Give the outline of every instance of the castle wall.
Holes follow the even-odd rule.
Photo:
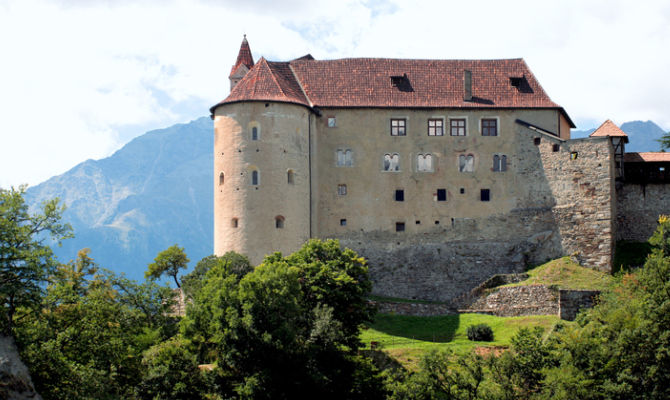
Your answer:
[[[647,241],[656,229],[659,215],[670,215],[670,185],[666,184],[646,184],[624,183],[617,191],[617,220],[618,224],[617,239],[643,242]]]
[[[265,255],[277,251],[288,254],[298,249],[309,237],[309,144],[308,111],[305,107],[282,103],[247,102],[222,105],[216,109],[214,120],[214,186],[215,190],[214,241],[215,254],[220,255],[231,250],[246,254],[255,265],[260,263]],[[253,184],[253,170],[258,172],[257,184]],[[276,217],[283,218],[282,227],[277,227]],[[288,170],[293,172],[292,184],[288,180]],[[257,140],[252,140],[254,126],[256,130]],[[224,173],[223,184],[220,183],[220,173]]]

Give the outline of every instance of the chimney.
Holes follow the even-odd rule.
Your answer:
[[[464,101],[472,101],[472,74],[470,70],[464,70]]]

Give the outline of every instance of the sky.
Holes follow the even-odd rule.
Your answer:
[[[273,61],[289,60],[310,53],[317,59],[364,57],[439,59],[475,59],[524,58],[550,97],[565,108],[579,129],[595,128],[608,118],[618,124],[633,120],[651,120],[670,131],[670,1],[579,0],[483,1],[325,0],[193,0],[0,0],[0,187],[37,184],[88,159],[105,158],[137,136],[149,130],[162,128],[208,115],[208,108],[227,96],[229,88],[228,74],[246,33],[255,61],[262,56]]]

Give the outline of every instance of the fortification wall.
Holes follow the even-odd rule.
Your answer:
[[[617,189],[617,221],[618,225],[617,240],[626,240],[642,242],[647,241],[656,229],[659,215],[666,215],[670,214],[670,185],[664,184],[643,184],[625,183]]]
[[[214,248],[217,255],[233,250],[247,255],[253,264],[259,264],[265,255],[277,251],[287,254],[296,250],[309,238],[310,230],[309,202],[310,196],[308,111],[305,107],[283,103],[247,102],[222,105],[217,108],[214,118],[214,178],[215,207],[214,218]]]

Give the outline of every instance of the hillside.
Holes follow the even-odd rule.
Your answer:
[[[109,157],[101,160],[87,160],[67,172],[28,189],[25,199],[33,206],[46,199],[58,196],[68,207],[63,219],[72,224],[76,238],[65,241],[61,248],[53,247],[61,262],[74,258],[78,249],[91,247],[91,255],[102,267],[125,273],[132,278],[142,278],[147,264],[162,250],[175,243],[183,246],[192,262],[212,253],[213,221],[213,193],[212,178],[213,148],[212,121],[207,116],[185,124],[178,124],[168,128],[151,131],[133,140]]]

